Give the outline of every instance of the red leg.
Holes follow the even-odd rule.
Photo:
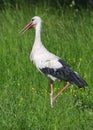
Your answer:
[[[54,90],[53,85],[53,81],[50,81],[50,86],[51,90],[50,97],[50,102],[52,108],[53,106],[53,96]]]
[[[53,103],[63,91],[69,87],[70,83],[71,82],[67,82],[67,83],[58,93],[54,98],[53,96]]]

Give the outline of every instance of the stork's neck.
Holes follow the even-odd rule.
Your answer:
[[[42,22],[38,23],[35,29],[36,30],[35,33],[35,43],[37,44],[41,44],[41,30],[42,24],[40,23]]]
[[[34,44],[32,50],[32,54],[34,51],[34,53],[39,51],[37,50],[42,50],[40,49],[46,50],[43,44],[42,45],[41,36],[41,30],[42,24],[43,23],[39,22],[36,27],[35,30],[35,39]]]

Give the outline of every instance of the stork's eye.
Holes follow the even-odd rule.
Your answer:
[[[31,20],[34,21],[34,19]]]

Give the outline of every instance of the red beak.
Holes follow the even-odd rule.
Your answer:
[[[22,34],[28,30],[33,27],[33,23],[31,22],[27,24],[20,32],[21,34],[22,32]]]

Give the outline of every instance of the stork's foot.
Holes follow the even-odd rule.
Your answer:
[[[57,102],[57,97],[55,96],[54,98],[53,96],[50,92],[50,100],[51,108],[53,108],[54,101],[55,102]]]
[[[59,91],[57,95],[53,97],[53,91],[51,91],[50,98],[51,107],[53,107],[53,104],[56,100],[57,102],[57,99],[62,92],[69,87],[70,83],[68,81],[67,84]]]
[[[50,93],[50,103],[52,109],[53,107],[53,95],[54,94]]]

